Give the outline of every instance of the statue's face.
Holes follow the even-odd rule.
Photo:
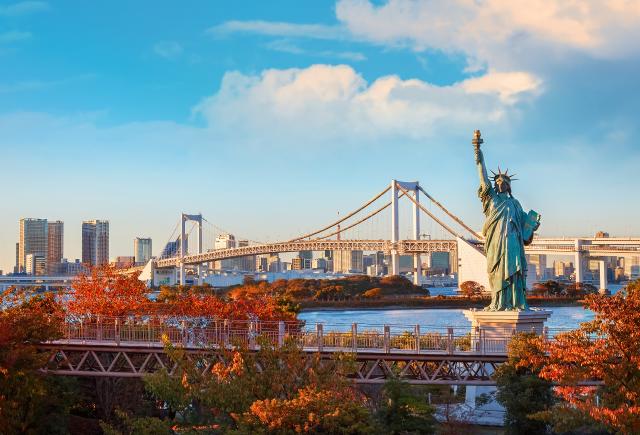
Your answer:
[[[500,193],[505,193],[509,191],[510,189],[510,184],[508,180],[503,177],[500,176],[496,178],[495,183],[495,190]]]

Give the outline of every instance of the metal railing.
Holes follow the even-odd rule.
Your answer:
[[[56,342],[96,346],[129,346],[162,347],[168,342],[174,345],[192,349],[223,348],[242,346],[255,350],[264,342],[281,347],[287,340],[292,340],[305,351],[370,353],[443,354],[506,354],[508,345],[516,330],[497,331],[493,329],[450,327],[430,327],[422,325],[410,325],[338,324],[316,323],[310,327],[302,322],[268,321],[244,321],[218,320],[194,322],[174,319],[160,322],[113,318],[88,321],[70,321],[65,323],[62,338]],[[552,340],[555,335],[566,330],[551,330],[544,328],[541,332],[546,339]]]

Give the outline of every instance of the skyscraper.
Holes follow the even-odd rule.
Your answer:
[[[363,251],[359,250],[337,250],[333,252],[333,271],[337,273],[363,273]]]
[[[136,264],[145,264],[151,259],[152,255],[152,238],[144,238],[136,237],[134,240],[134,255]]]
[[[52,275],[60,273],[60,268],[62,263],[64,244],[64,223],[61,221],[57,221],[53,222],[48,222],[48,242],[47,265],[47,274]]]
[[[47,219],[22,218],[20,221],[20,234],[18,262],[19,272],[26,272],[26,259],[27,255],[32,254],[36,257],[41,257],[46,262],[48,251],[48,230]]]
[[[109,222],[101,220],[91,220],[82,222],[82,263],[89,266],[96,266],[108,264],[109,260]]]

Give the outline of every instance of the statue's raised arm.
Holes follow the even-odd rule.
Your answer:
[[[486,191],[487,189],[491,188],[491,183],[487,173],[483,156],[480,146],[483,142],[480,131],[475,129],[474,136],[472,142],[474,146],[476,163],[478,170],[480,181],[480,187],[482,192]]]

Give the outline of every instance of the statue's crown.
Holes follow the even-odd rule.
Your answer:
[[[508,173],[508,169],[506,169],[504,173],[501,170],[499,166],[498,168],[498,173],[497,173],[492,170],[490,171],[492,172],[494,181],[498,179],[498,178],[502,178],[506,180],[507,182],[512,183],[510,182],[518,179],[514,178],[513,177],[517,174],[513,174],[509,175]]]

